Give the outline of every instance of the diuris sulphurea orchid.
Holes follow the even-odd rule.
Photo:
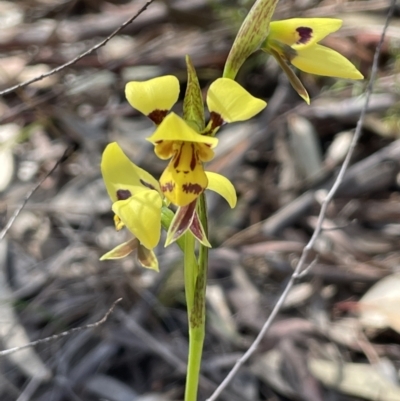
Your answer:
[[[170,110],[177,101],[179,94],[179,80],[174,76],[162,76],[143,82],[129,82],[126,86],[126,96],[131,106],[143,113],[153,121],[157,127],[154,133],[147,139],[155,145],[155,152],[158,157],[170,161],[160,179],[161,190],[169,201],[177,206],[184,207],[195,201],[202,192],[208,187],[217,191],[220,186],[225,186],[226,178],[214,173],[211,179],[218,182],[210,183],[210,176],[205,173],[203,163],[211,160],[214,156],[213,148],[217,145],[218,139],[214,137],[218,129],[225,123],[247,120],[261,111],[267,105],[264,101],[254,97],[233,80],[225,78],[218,79],[211,84],[208,90],[206,101],[210,114],[210,122],[205,126],[204,117],[204,107],[196,73],[187,56],[188,76],[188,83],[184,101],[184,113],[183,118]]]
[[[127,256],[136,250],[139,262],[142,266],[158,271],[158,262],[153,250],[159,243],[161,234],[162,216],[168,206],[168,202],[165,198],[156,179],[150,174],[133,163],[125,154],[117,143],[113,142],[106,146],[102,156],[101,169],[103,178],[108,193],[111,198],[115,227],[119,232],[125,226],[132,235],[131,239],[119,245],[101,257],[101,260],[119,259]],[[177,240],[188,230],[204,245],[210,246],[195,209],[195,202],[180,208],[172,219],[167,235],[166,246]],[[237,199],[232,194],[234,190],[233,185],[226,179],[222,180],[214,179],[216,173],[206,172],[211,184],[210,189],[214,189],[213,185],[219,185],[219,191],[227,200],[233,208]]]
[[[261,47],[262,50],[271,54],[276,59],[287,75],[293,87],[306,102],[309,103],[309,97],[307,92],[300,81],[291,69],[288,64],[290,64],[305,72],[318,75],[335,77],[349,79],[363,79],[363,76],[352,63],[339,53],[318,43],[328,35],[336,31],[343,25],[341,19],[323,18],[294,18],[289,20],[274,21],[270,23],[267,37]]]

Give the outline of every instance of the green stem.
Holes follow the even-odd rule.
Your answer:
[[[195,239],[193,235],[189,231],[184,234],[184,270],[185,292],[189,324],[190,322],[190,313],[193,308],[194,298],[195,282],[198,272],[198,268],[196,259],[195,254]]]
[[[196,401],[197,399],[198,386],[200,373],[200,369],[202,356],[202,352],[204,340],[204,330],[197,329],[189,329],[189,353],[187,373],[186,380],[185,397],[185,401]]]
[[[189,233],[187,233],[185,247],[185,285],[189,325],[189,352],[185,394],[185,401],[196,401],[197,397],[201,363],[205,333],[205,306],[206,286],[208,262],[208,248],[200,244],[198,265],[194,257],[194,237]],[[208,235],[205,196],[201,194],[198,205],[198,213],[206,235]]]

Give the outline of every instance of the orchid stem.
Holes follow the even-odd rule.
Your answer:
[[[197,401],[198,386],[205,333],[205,310],[206,286],[208,263],[208,248],[200,243],[199,254],[198,264],[195,258],[194,247],[195,240],[191,233],[187,233],[185,240],[185,286],[189,326],[189,352],[185,393],[185,401]],[[203,193],[199,198],[198,207],[198,212],[200,220],[207,236],[207,216],[205,198]]]

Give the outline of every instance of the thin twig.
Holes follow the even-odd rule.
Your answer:
[[[297,274],[297,277],[295,274],[295,279],[303,278],[305,276],[310,272],[319,261],[319,255],[317,255],[311,263]]]
[[[46,179],[53,173],[58,166],[69,158],[73,153],[76,149],[76,144],[69,146],[61,157],[55,164],[41,180],[27,193],[21,205],[16,209],[11,217],[5,226],[0,233],[0,240],[1,242],[13,224],[16,219],[23,209],[29,200]]]
[[[321,232],[327,209],[330,202],[333,198],[342,182],[356,146],[361,135],[361,132],[368,106],[378,68],[378,62],[381,49],[391,17],[395,8],[396,0],[391,0],[391,4],[387,16],[380,40],[375,52],[371,72],[370,80],[366,90],[365,100],[350,147],[336,179],[331,189],[322,203],[315,230],[311,238],[303,250],[300,258],[285,288],[274,307],[270,315],[252,344],[242,357],[238,359],[234,366],[212,395],[206,401],[215,401],[231,381],[238,371],[250,357],[254,354],[258,347],[284,303],[287,296],[294,284],[296,280],[301,274],[304,268],[308,255],[313,248],[318,237]]]
[[[109,36],[86,51],[64,64],[55,68],[48,72],[36,77],[11,87],[0,92],[0,96],[7,94],[38,81],[48,77],[59,72],[67,67],[72,65],[81,59],[95,51],[106,44],[110,40],[115,36],[123,29],[128,25],[134,21],[139,15],[143,13],[154,0],[149,0],[135,15],[131,17],[110,34]]]
[[[115,307],[123,298],[120,298],[114,301],[112,305],[106,313],[103,318],[96,322],[83,326],[73,328],[64,332],[31,342],[25,345],[11,348],[6,350],[0,351],[0,357],[2,357],[16,352],[27,348],[35,346],[39,344],[46,343],[51,341],[60,339],[61,338],[83,330],[95,328],[105,323],[113,311]]]

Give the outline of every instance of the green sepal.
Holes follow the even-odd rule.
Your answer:
[[[291,85],[295,89],[299,96],[303,98],[308,105],[310,104],[310,99],[307,91],[300,80],[293,71],[283,58],[276,50],[271,48],[267,49],[262,49],[265,51],[270,53],[276,60],[287,76]],[[286,58],[286,53],[285,56]]]
[[[161,212],[161,223],[163,228],[167,233],[169,230],[169,228],[174,217],[174,212],[166,206],[163,206]],[[180,249],[184,252],[185,246],[185,241],[183,237],[181,237],[176,240],[176,242]]]
[[[187,75],[187,86],[184,99],[183,108],[183,116],[185,121],[190,125],[195,128],[196,132],[201,132],[204,130],[205,126],[204,107],[201,90],[196,72],[194,67],[188,55],[186,55]]]
[[[190,226],[190,230],[193,235],[200,243],[206,247],[207,247],[211,248],[211,244],[209,242],[205,233],[205,231],[197,213],[198,212],[195,212],[193,220]]]
[[[224,67],[223,77],[226,78],[235,79],[236,76],[240,68],[247,58],[254,52],[259,49],[261,44],[266,38],[268,34],[270,21],[278,0],[257,0],[249,12],[241,26],[233,44]]]
[[[159,266],[157,258],[154,252],[141,245],[139,245],[137,252],[137,256],[140,263],[143,267],[159,272]]]
[[[165,248],[171,244],[184,235],[190,228],[192,224],[196,211],[196,207],[197,199],[185,206],[179,207],[176,212],[174,217],[171,222],[169,228],[167,232],[167,236],[165,244]]]

